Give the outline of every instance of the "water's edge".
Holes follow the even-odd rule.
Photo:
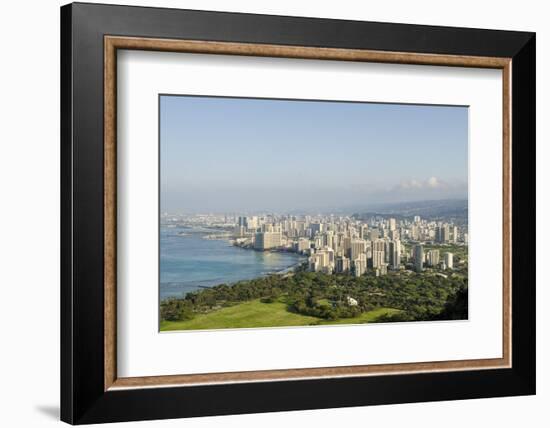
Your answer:
[[[210,239],[204,239],[204,234],[196,233],[191,229],[182,227],[170,228],[160,228],[160,258],[159,262],[160,276],[160,300],[170,297],[182,297],[189,292],[211,287],[221,284],[232,284],[239,281],[252,279],[275,273],[283,273],[291,271],[297,266],[304,261],[303,257],[293,253],[258,252],[233,246],[226,240]]]

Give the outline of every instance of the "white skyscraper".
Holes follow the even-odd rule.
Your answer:
[[[424,253],[423,246],[421,245],[416,245],[414,248],[415,269],[418,273],[423,271],[424,257]]]
[[[436,229],[436,240],[441,243],[445,243],[449,242],[450,233],[449,230],[449,226],[448,224],[444,224]]]
[[[310,247],[310,243],[309,239],[303,238],[301,238],[298,240],[297,247],[298,252],[303,252],[309,249]]]
[[[385,253],[384,251],[376,250],[372,250],[372,264],[373,268],[377,268],[383,265],[385,265]]]
[[[238,225],[243,227],[246,228],[248,227],[248,220],[246,216],[239,216],[238,219]]]
[[[436,250],[432,249],[427,252],[427,262],[429,266],[434,267],[438,265],[440,257],[439,250]]]
[[[453,254],[451,253],[445,253],[444,256],[444,261],[447,269],[453,269]]]
[[[410,235],[411,239],[416,240],[420,239],[419,238],[419,227],[415,225],[412,225],[410,231]]]
[[[381,265],[385,264],[386,260],[386,242],[382,239],[377,239],[372,242],[372,264],[374,269],[381,266]]]
[[[381,251],[385,251],[386,245],[385,241],[382,239],[377,239],[373,241],[372,242],[372,249],[374,250]]]
[[[270,231],[268,232],[259,232],[255,234],[254,248],[261,251],[279,247],[281,246],[282,238],[280,231]]]
[[[312,255],[309,259],[309,266],[311,271],[328,273],[332,273],[332,266],[330,262],[330,255],[328,251],[324,250],[320,250]]]
[[[366,241],[362,239],[355,239],[351,241],[351,260],[355,260],[360,257],[359,256],[360,254],[364,254],[366,250]]]
[[[373,241],[379,238],[380,235],[379,230],[380,229],[369,229],[368,234],[368,236],[369,240]]]
[[[359,226],[359,236],[361,239],[365,239],[368,237],[367,234],[368,229],[367,225],[362,224],[362,225]]]
[[[336,258],[336,270],[338,273],[342,273],[349,272],[350,268],[350,261],[347,257],[343,256],[340,256]]]
[[[390,242],[390,247],[389,245],[390,253],[390,266],[394,269],[398,269],[400,265],[401,261],[401,244],[399,240],[395,240]]]
[[[389,234],[389,238],[392,240],[399,240],[400,238],[400,233],[398,229],[394,229],[396,230],[390,230]]]
[[[358,258],[354,260],[354,273],[356,277],[361,276],[366,272],[367,268],[367,263],[366,254],[362,253],[361,253]]]

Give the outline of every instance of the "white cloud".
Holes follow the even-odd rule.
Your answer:
[[[431,177],[426,181],[426,185],[430,188],[446,188],[447,186],[448,185],[435,177]]]
[[[402,181],[398,186],[398,189],[407,190],[435,189],[447,189],[450,187],[447,183],[436,177],[432,176],[424,180],[411,179]]]

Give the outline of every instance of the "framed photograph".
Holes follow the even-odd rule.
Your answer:
[[[61,418],[72,424],[92,423],[535,394],[535,37],[533,33],[75,3],[61,8],[61,190],[62,194],[61,373]]]

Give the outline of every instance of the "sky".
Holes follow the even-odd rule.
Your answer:
[[[468,173],[468,108],[463,106],[439,106],[237,98],[160,95],[160,157],[161,211],[173,213],[192,213],[319,212],[355,210],[372,204],[426,200],[466,198]]]

